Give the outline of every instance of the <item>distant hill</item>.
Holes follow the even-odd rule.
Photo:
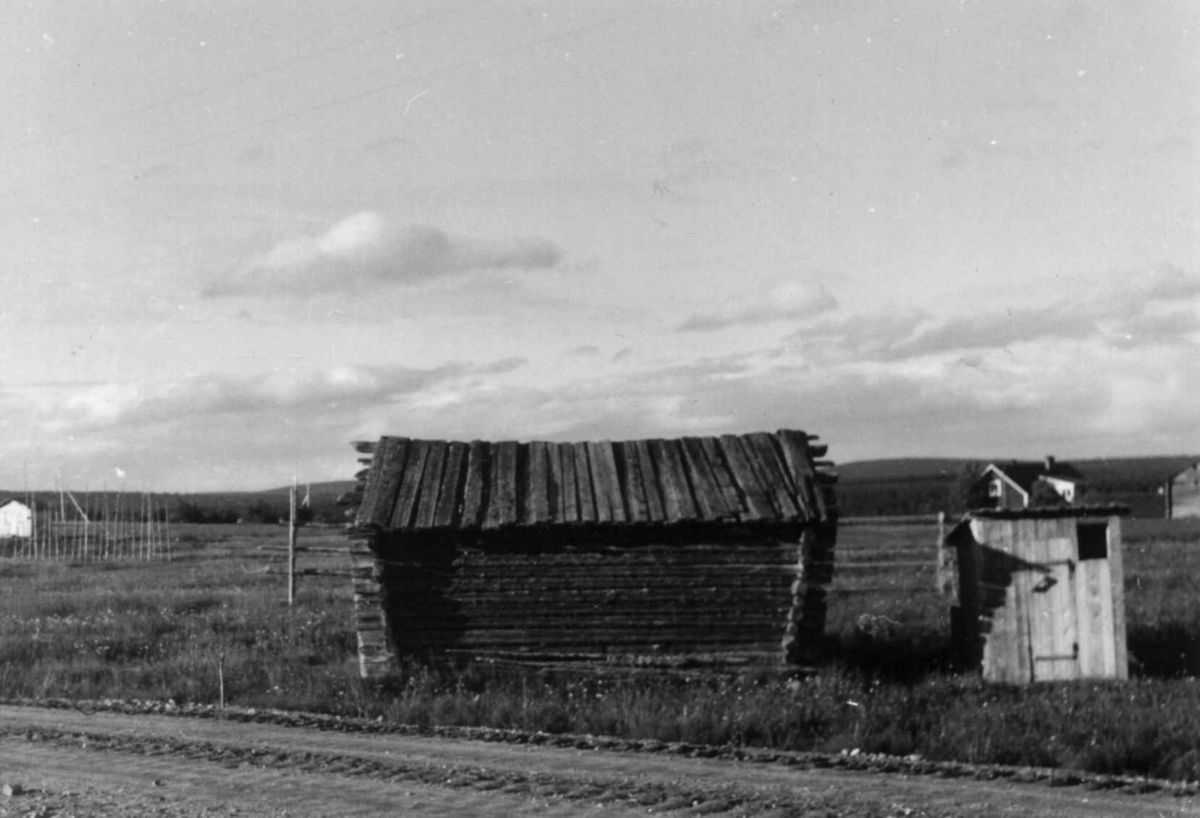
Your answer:
[[[1071,461],[1087,479],[1093,488],[1109,488],[1115,490],[1125,490],[1138,489],[1155,491],[1167,479],[1200,461],[1200,455],[1181,455],[1132,458],[1102,458]]]
[[[879,459],[837,463],[835,469],[839,473],[841,482],[862,482],[875,480],[956,478],[965,464],[972,462],[987,462],[978,459],[956,458],[902,458],[898,459]]]
[[[348,492],[353,491],[357,484],[352,480],[337,480],[309,483],[301,483],[298,488],[302,498],[306,490],[310,490],[312,498],[329,496],[336,497]],[[290,486],[282,487],[253,493],[268,495],[287,495],[290,490]]]

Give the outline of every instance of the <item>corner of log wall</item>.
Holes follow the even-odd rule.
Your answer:
[[[373,550],[368,540],[354,540],[350,547],[351,570],[354,593],[354,610],[358,647],[360,677],[364,679],[377,679],[389,675],[395,668],[395,658],[390,647],[391,643],[384,603],[384,590]]]
[[[384,600],[384,591],[380,569],[375,557],[374,532],[357,527],[356,519],[363,500],[369,468],[363,468],[356,475],[357,483],[355,489],[338,500],[347,508],[350,565],[354,599],[354,615],[357,638],[360,679],[377,679],[385,677],[395,670],[395,657],[392,651]],[[359,462],[369,467],[374,449],[373,442],[354,442],[353,446],[358,453],[365,455]]]

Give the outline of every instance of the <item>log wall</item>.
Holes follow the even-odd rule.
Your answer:
[[[535,659],[548,657],[586,659],[620,663],[693,661],[778,663],[787,659],[799,636],[821,626],[803,618],[813,606],[810,581],[823,571],[812,563],[816,538],[798,528],[782,536],[728,535],[709,542],[681,539],[619,543],[607,538],[561,543],[548,538],[498,544],[417,542],[396,538],[376,544],[390,640],[400,654],[461,654]]]
[[[827,450],[803,432],[782,430],[737,436],[587,443],[449,442],[390,437],[354,444],[363,457],[357,488],[343,499],[351,507],[356,610],[362,677],[381,677],[395,668],[395,654],[566,656],[617,661],[707,657],[717,662],[755,658],[809,665],[819,646],[825,618],[825,586],[831,581],[838,512],[831,464],[817,459]]]

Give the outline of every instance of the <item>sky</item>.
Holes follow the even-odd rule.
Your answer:
[[[439,439],[610,440],[798,429],[819,435],[835,461],[914,456],[1083,458],[1200,452],[1200,6],[1188,0],[1149,3],[943,0],[702,2],[656,0],[234,1],[36,2],[6,3],[0,21],[0,486],[232,490],[352,477],[359,467],[351,442],[387,434]]]

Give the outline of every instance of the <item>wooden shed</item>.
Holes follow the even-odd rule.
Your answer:
[[[397,655],[480,657],[503,661],[669,666],[702,662],[748,664],[806,662],[825,624],[825,586],[831,578],[837,514],[830,464],[817,460],[826,450],[801,431],[616,442],[452,442],[391,437],[355,445],[370,466],[361,472],[352,535],[360,671],[365,678],[389,673]]]
[[[1128,675],[1122,565],[1121,518],[1128,510],[1119,506],[1034,508],[1019,510],[979,510],[971,512],[948,534],[943,545],[952,561],[948,591],[954,599],[951,617],[960,656],[968,665],[981,667],[984,680],[1016,684],[1086,678],[1126,679]]]

